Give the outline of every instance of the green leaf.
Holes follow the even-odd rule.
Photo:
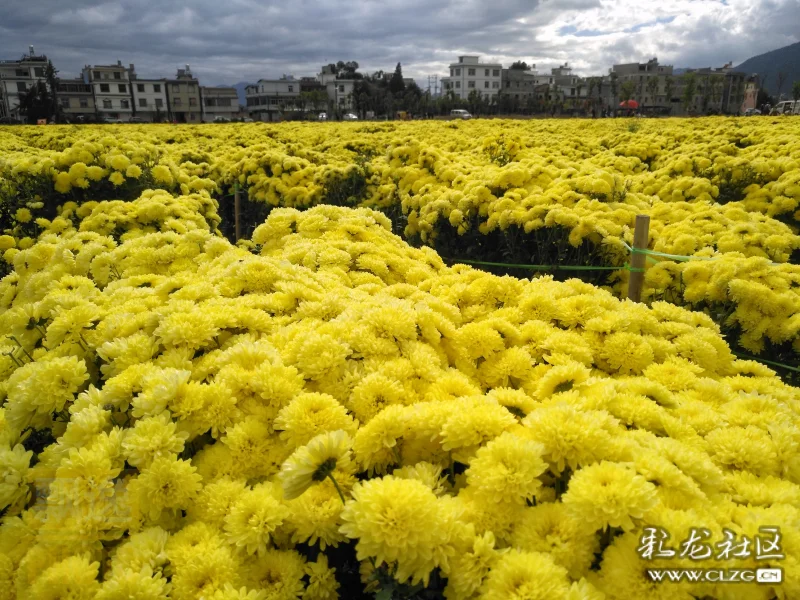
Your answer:
[[[375,593],[375,600],[391,600],[393,596],[394,587],[387,587],[389,588],[384,588],[379,591]]]

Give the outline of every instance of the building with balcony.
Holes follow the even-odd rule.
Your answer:
[[[36,82],[45,80],[48,61],[45,55],[37,56],[31,46],[28,54],[16,60],[0,60],[0,118],[6,118],[17,119],[21,118],[19,111],[20,100]]]
[[[245,91],[247,109],[252,119],[262,121],[273,121],[280,120],[281,116],[285,111],[292,110],[297,106],[301,91],[301,81],[291,76],[284,75],[279,79],[262,79],[252,85],[246,86]]]
[[[210,122],[219,117],[229,120],[235,118],[239,111],[239,104],[237,90],[232,87],[201,87],[201,93],[203,112],[203,121]]]
[[[86,65],[82,72],[83,82],[91,87],[94,99],[97,118],[129,121],[133,114],[133,99],[130,82],[130,71],[134,70],[132,64],[130,68],[124,67],[119,60],[116,65]]]
[[[167,104],[168,119],[180,123],[199,123],[202,119],[202,106],[199,82],[193,75],[188,64],[182,69],[178,69],[175,78],[166,80]]]
[[[62,112],[66,119],[72,122],[83,120],[93,120],[96,115],[96,108],[91,85],[84,82],[83,78],[76,78],[72,79],[59,79],[57,85],[57,98]]]
[[[168,119],[167,96],[167,84],[165,79],[142,79],[136,74],[134,65],[131,65],[130,72],[134,116],[138,119],[148,122],[162,122]]]
[[[502,65],[498,63],[480,63],[480,56],[459,56],[457,62],[449,65],[450,76],[441,78],[444,93],[452,92],[458,98],[466,100],[472,92],[480,94],[485,100],[489,100],[500,92],[502,81]]]

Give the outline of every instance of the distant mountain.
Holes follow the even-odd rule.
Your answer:
[[[761,78],[761,84],[770,94],[774,95],[778,93],[777,77],[778,73],[783,72],[787,75],[780,91],[787,99],[791,97],[792,82],[800,80],[800,42],[747,59],[735,69],[749,73],[758,73]]]
[[[219,85],[216,87],[232,87],[237,90],[238,100],[240,105],[246,106],[246,98],[245,91],[245,87],[252,84],[248,82],[240,82],[231,86],[225,85]]]

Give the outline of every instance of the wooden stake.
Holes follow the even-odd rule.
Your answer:
[[[628,290],[628,298],[636,302],[640,302],[641,298],[644,279],[644,271],[646,263],[646,254],[642,252],[637,252],[633,251],[631,255],[630,263],[631,267]],[[634,250],[647,250],[649,241],[649,227],[650,217],[647,215],[636,215],[633,246]]]
[[[238,181],[234,183],[234,201],[235,223],[235,241],[238,242],[241,236],[240,231],[240,193]]]

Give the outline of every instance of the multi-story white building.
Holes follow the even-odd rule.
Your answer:
[[[239,109],[238,93],[234,87],[205,87],[201,86],[200,90],[202,102],[203,114],[203,120],[209,122],[218,117],[230,120],[238,113]]]
[[[301,90],[301,83],[293,77],[284,75],[281,79],[261,79],[255,84],[247,86],[245,90],[247,109],[254,120],[266,121],[278,120],[281,113],[294,107]]]
[[[456,96],[462,99],[467,99],[472,91],[479,93],[485,100],[489,100],[500,91],[502,82],[502,65],[498,63],[481,63],[478,56],[460,56],[457,63],[449,65],[450,75],[442,78],[443,89],[445,93],[452,91]]]
[[[38,81],[44,81],[48,60],[46,56],[36,56],[32,45],[28,54],[17,60],[0,60],[0,118],[8,117],[14,119],[20,118],[19,112],[20,98]]]
[[[133,103],[133,115],[138,118],[150,122],[161,122],[168,119],[166,79],[142,79],[137,76],[134,65],[130,65],[130,74]]]
[[[91,85],[95,101],[96,110],[99,117],[109,119],[118,119],[122,121],[129,121],[133,113],[132,103],[133,97],[131,90],[130,71],[134,69],[132,64],[128,70],[119,60],[116,65],[96,65],[92,66],[86,65],[82,71],[84,82]]]
[[[343,78],[338,78],[336,73],[331,70],[330,65],[322,67],[321,71],[317,76],[318,82],[324,86],[329,100],[340,110],[352,110],[354,105],[354,93],[356,80]]]

